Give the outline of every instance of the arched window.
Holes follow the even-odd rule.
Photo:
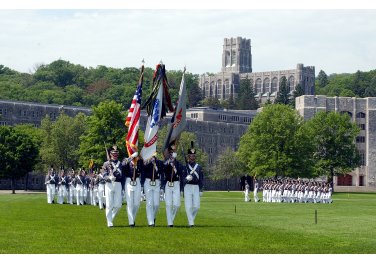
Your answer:
[[[292,91],[294,91],[295,80],[294,76],[290,76],[288,79],[287,84],[287,88],[289,92]]]
[[[366,116],[366,114],[362,112],[360,112],[356,114],[356,118],[365,118]]]
[[[223,81],[219,80],[218,79],[217,84],[216,92],[218,99],[222,99],[222,82]]]
[[[351,119],[352,117],[352,113],[348,111],[342,111],[339,113],[344,114],[348,114]]]
[[[265,78],[264,81],[263,85],[264,89],[264,92],[270,92],[270,80],[269,78]]]
[[[226,68],[228,66],[230,66],[231,58],[230,51],[225,51],[225,64]]]
[[[277,92],[278,81],[277,77],[275,77],[272,79],[271,86],[271,93]]]
[[[252,89],[254,87],[254,83],[252,78],[250,78],[250,88]]]
[[[210,84],[210,95],[211,97],[214,96],[215,92],[215,83],[213,80]]]
[[[204,85],[204,87],[205,97],[209,97],[210,95],[210,89],[209,82],[205,82]]]
[[[224,84],[225,91],[225,95],[223,99],[229,99],[230,97],[231,91],[231,87],[230,83],[228,79],[225,79]]]
[[[259,77],[256,81],[255,90],[256,88],[256,94],[263,92],[261,90],[261,84],[262,82],[260,78]]]

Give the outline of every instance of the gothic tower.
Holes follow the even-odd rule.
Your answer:
[[[243,73],[252,73],[252,63],[251,44],[251,40],[244,38],[238,37],[236,38],[225,38],[224,41],[222,59],[222,72]]]

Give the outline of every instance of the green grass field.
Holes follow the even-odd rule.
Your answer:
[[[349,193],[334,193],[332,204],[264,203],[244,202],[243,192],[205,192],[201,202],[201,207],[196,219],[196,227],[188,229],[183,199],[182,204],[176,219],[174,228],[167,228],[164,204],[162,201],[155,228],[148,228],[146,220],[145,202],[143,202],[137,217],[135,228],[129,228],[125,204],[115,219],[115,227],[107,229],[104,211],[92,206],[47,204],[45,194],[0,194],[0,253],[5,254],[376,254],[376,194]],[[315,224],[315,210],[317,210],[317,224]]]

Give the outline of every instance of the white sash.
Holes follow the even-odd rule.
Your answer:
[[[197,162],[196,165],[192,168],[190,164],[188,164],[188,167],[190,170],[189,174],[192,175],[194,174],[197,178],[198,180],[199,178],[199,176],[196,170],[198,166]]]

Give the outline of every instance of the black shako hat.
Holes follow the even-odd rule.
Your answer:
[[[187,150],[189,151],[186,153],[191,154],[196,154],[196,150],[194,148],[194,143],[195,142],[191,141],[191,148]]]

